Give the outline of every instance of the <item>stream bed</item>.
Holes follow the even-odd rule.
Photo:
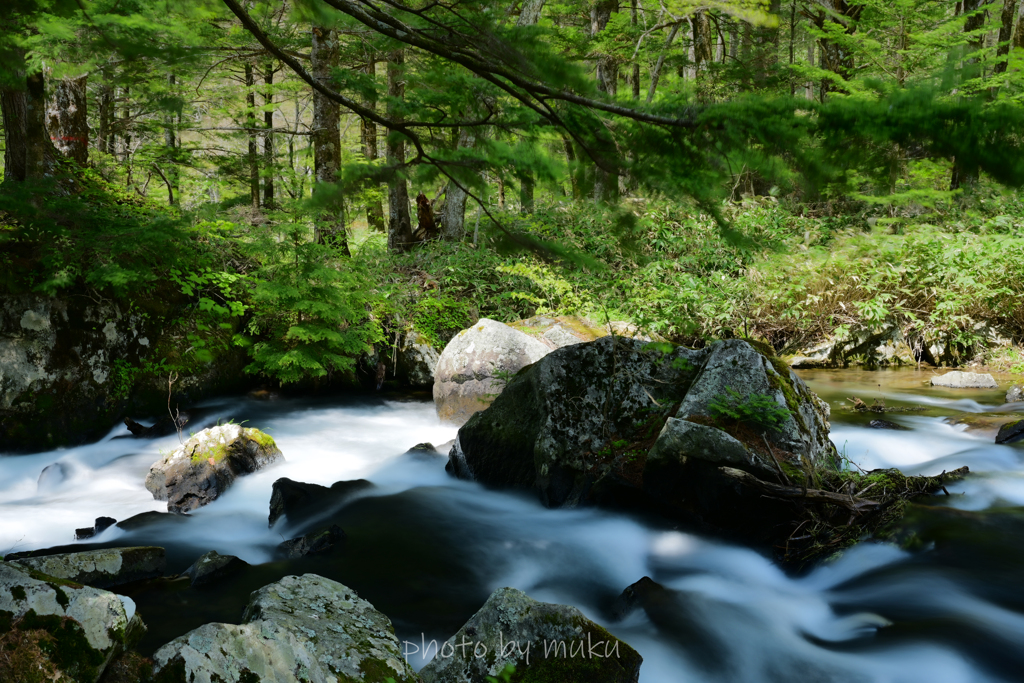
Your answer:
[[[288,462],[238,480],[223,497],[187,517],[167,518],[131,531],[113,527],[87,542],[73,543],[74,531],[103,515],[122,520],[142,512],[167,510],[142,486],[150,464],[178,444],[177,436],[139,441],[120,426],[98,443],[38,454],[0,458],[0,554],[74,543],[74,548],[159,544],[167,549],[169,572],[182,571],[207,550],[236,555],[255,566],[234,580],[192,590],[186,581],[155,581],[130,589],[149,631],[140,647],[147,655],[171,639],[210,621],[238,622],[250,592],[285,575],[313,572],[345,583],[390,617],[417,670],[425,663],[414,650],[452,636],[496,588],[513,585],[539,600],[573,605],[637,649],[643,657],[642,683],[686,681],[964,681],[1017,681],[1024,676],[1024,511],[1024,444],[997,446],[992,442],[999,421],[1024,410],[1024,404],[1003,405],[1004,386],[998,390],[944,390],[928,386],[929,371],[800,371],[801,376],[832,406],[832,438],[844,456],[864,469],[896,466],[907,473],[935,474],[967,464],[973,475],[926,502],[941,509],[919,514],[920,538],[915,551],[865,542],[799,576],[788,575],[761,552],[672,527],[664,520],[597,509],[547,510],[530,494],[499,492],[447,476],[444,457],[405,453],[414,443],[450,441],[458,430],[438,423],[431,402],[370,397],[261,401],[238,397],[205,404],[187,429],[197,430],[231,419],[273,435]],[[377,485],[329,516],[347,532],[346,550],[340,556],[280,561],[274,547],[304,529],[266,525],[271,486],[280,477],[322,484],[365,477]],[[624,588],[645,576],[679,592],[678,608],[655,624],[641,611],[615,622],[611,605]],[[853,396],[915,411],[866,416],[846,410]],[[907,429],[873,430],[867,422],[880,416]]]

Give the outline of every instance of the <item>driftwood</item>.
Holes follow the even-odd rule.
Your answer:
[[[859,512],[874,510],[882,507],[880,502],[832,492],[823,490],[782,485],[764,481],[747,472],[729,467],[718,467],[720,472],[747,485],[757,489],[770,496],[787,499],[798,499],[803,501],[823,503],[837,505],[852,511]]]

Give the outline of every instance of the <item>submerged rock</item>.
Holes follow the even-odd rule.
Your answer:
[[[67,479],[69,469],[67,465],[63,463],[58,462],[47,466],[42,471],[37,481],[37,491],[41,493],[47,492],[53,490]]]
[[[878,419],[873,419],[868,423],[868,427],[872,429],[902,431],[907,431],[909,428],[903,426],[886,420]]]
[[[4,648],[0,661],[0,680],[10,682],[53,680],[93,683],[99,679],[111,659],[134,642],[145,628],[131,601],[109,592],[48,576],[18,564],[0,561],[0,647]]]
[[[210,584],[233,575],[251,566],[236,556],[218,554],[216,551],[209,551],[199,558],[181,574],[190,578],[190,586],[195,587]]]
[[[287,517],[289,524],[294,525],[311,518],[328,514],[360,492],[375,487],[372,483],[364,479],[334,482],[330,487],[296,481],[286,478],[281,478],[274,482],[269,507],[268,526],[272,526],[283,516]]]
[[[169,683],[220,681],[224,683],[254,683],[259,680],[280,683],[320,682],[361,683],[383,683],[388,677],[399,683],[415,683],[419,679],[403,657],[390,620],[346,586],[313,574],[288,576],[253,593],[243,615],[243,625],[217,623],[207,624],[164,645],[154,654],[155,672]]]
[[[1024,439],[1024,419],[1009,422],[1001,426],[995,438],[995,443],[1000,444],[1007,444],[1016,442]]]
[[[942,375],[932,376],[930,385],[951,388],[996,388],[998,384],[991,374],[956,371],[952,371]]]
[[[485,408],[504,387],[507,379],[522,368],[535,362],[549,353],[550,347],[529,335],[497,321],[482,318],[477,323],[454,336],[440,355],[435,372],[433,394],[436,411],[442,421],[462,425],[473,414]]]
[[[313,555],[323,555],[342,548],[347,537],[343,529],[336,525],[333,525],[308,533],[303,536],[291,539],[282,543],[277,547],[289,558],[295,558]]]
[[[235,424],[227,424],[203,430],[193,436],[183,445],[153,465],[144,484],[157,500],[167,500],[169,512],[181,513],[190,511],[212,502],[230,486],[237,477],[257,471],[285,459],[272,438],[263,432]]]
[[[166,557],[164,547],[128,547],[95,550],[73,553],[20,557],[16,554],[8,555],[5,559],[13,563],[56,578],[99,588],[106,588],[163,575],[166,567]]]
[[[494,592],[476,614],[453,636],[440,647],[436,655],[419,673],[425,683],[483,683],[490,676],[497,676],[510,664],[515,667],[515,680],[532,681],[558,681],[568,683],[636,683],[643,659],[633,648],[587,618],[576,607],[538,602],[515,588],[501,588]]]

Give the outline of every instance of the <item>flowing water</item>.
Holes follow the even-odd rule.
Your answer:
[[[240,479],[222,498],[184,518],[166,517],[130,532],[114,527],[75,548],[153,544],[167,548],[170,572],[181,571],[208,549],[236,555],[256,566],[230,583],[192,590],[185,581],[159,580],[130,589],[150,630],[141,646],[145,653],[208,621],[238,622],[250,591],[288,574],[316,572],[349,585],[391,618],[417,669],[425,663],[413,649],[453,634],[496,587],[514,586],[543,601],[575,605],[642,653],[641,682],[687,681],[1009,681],[1024,680],[1024,526],[1013,507],[1024,506],[1024,449],[993,444],[993,421],[1024,406],[1002,406],[1000,391],[944,391],[927,386],[928,373],[911,371],[866,372],[810,371],[801,374],[833,407],[833,439],[845,456],[865,469],[896,466],[909,473],[933,474],[967,464],[974,475],[928,503],[970,512],[924,517],[918,551],[911,552],[866,542],[800,576],[789,576],[759,552],[674,528],[661,520],[595,509],[546,510],[529,494],[499,492],[448,477],[442,457],[404,454],[416,442],[447,442],[457,430],[438,424],[430,402],[356,399],[254,401],[238,398],[205,405],[194,430],[231,418],[272,433],[287,458],[283,465]],[[0,460],[0,553],[73,543],[73,530],[102,515],[122,520],[144,511],[166,510],[142,486],[149,465],[178,444],[177,437],[136,441],[119,427],[100,443]],[[339,557],[276,560],[274,546],[303,529],[266,525],[271,485],[279,476],[327,485],[340,480],[368,478],[377,485],[330,516],[348,532],[347,548]],[[677,592],[656,618],[641,611],[613,621],[611,605],[622,589],[646,575]],[[850,396],[923,410],[885,415],[908,430],[868,429],[869,417],[843,411]],[[974,426],[946,424],[951,415]]]

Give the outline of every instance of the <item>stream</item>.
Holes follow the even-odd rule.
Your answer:
[[[192,590],[186,581],[157,580],[130,590],[150,630],[139,647],[146,656],[171,639],[210,621],[238,622],[250,592],[285,575],[313,572],[345,583],[390,617],[408,650],[452,636],[497,587],[516,586],[538,600],[574,605],[641,652],[641,682],[709,681],[966,682],[1024,679],[1024,515],[1013,508],[1024,505],[1024,447],[993,444],[998,415],[1024,410],[1024,404],[1003,405],[1004,385],[998,390],[944,390],[928,386],[929,371],[800,371],[801,375],[832,407],[832,438],[844,456],[864,469],[896,466],[907,473],[935,474],[967,464],[973,475],[926,502],[941,509],[924,513],[919,548],[911,553],[886,544],[863,543],[799,576],[788,575],[760,552],[671,527],[665,520],[596,509],[547,510],[530,494],[499,492],[447,476],[444,457],[405,453],[414,443],[450,441],[458,430],[439,424],[430,401],[363,396],[263,401],[237,397],[203,404],[187,429],[197,430],[232,419],[273,435],[288,462],[238,480],[223,497],[187,517],[165,518],[129,532],[113,526],[89,541],[74,543],[74,530],[103,515],[122,520],[142,512],[167,510],[142,486],[150,464],[179,444],[177,436],[139,441],[120,426],[98,443],[31,455],[0,457],[0,553],[72,544],[77,548],[159,544],[167,549],[169,573],[182,571],[207,550],[236,555],[255,566],[232,581]],[[365,477],[377,485],[330,515],[349,535],[342,556],[278,561],[274,547],[304,529],[266,525],[272,483],[280,477],[325,485]],[[610,606],[623,589],[646,575],[679,593],[678,610],[655,624],[641,610],[614,622]],[[878,416],[846,412],[851,396],[916,410]],[[907,429],[871,430],[867,421],[880,416]],[[411,653],[410,661],[418,670],[426,662]]]

